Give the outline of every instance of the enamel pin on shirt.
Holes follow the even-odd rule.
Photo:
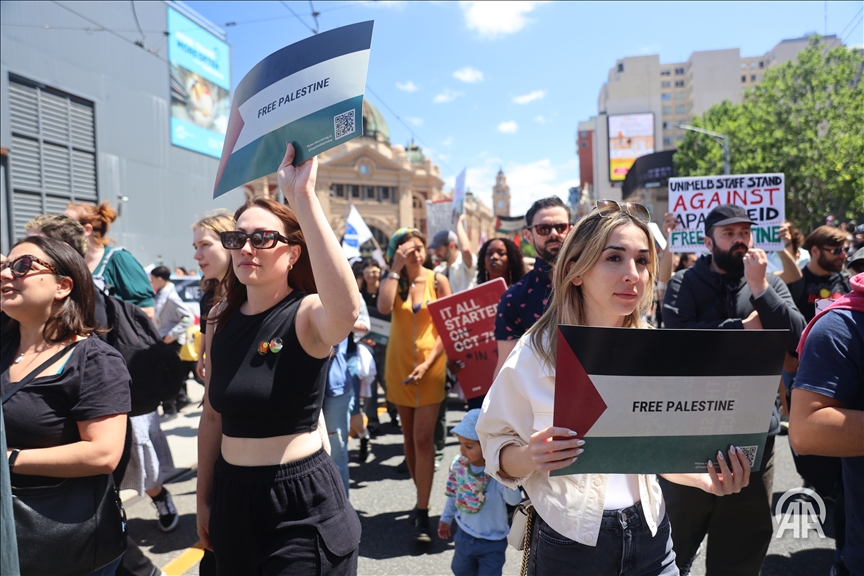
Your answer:
[[[261,355],[266,355],[268,351],[274,353],[279,353],[283,347],[283,343],[282,339],[278,337],[275,337],[269,341],[261,341],[258,346],[258,353]]]

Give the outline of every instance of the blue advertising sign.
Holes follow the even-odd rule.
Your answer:
[[[217,158],[221,157],[231,107],[230,94],[231,81],[229,45],[181,13],[169,6],[167,16],[169,37],[168,54],[170,69],[171,103],[171,116],[170,127],[172,144]]]

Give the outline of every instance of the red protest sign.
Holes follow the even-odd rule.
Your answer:
[[[464,394],[468,398],[484,395],[491,386],[495,367],[497,363],[497,343],[494,337],[495,318],[499,300],[506,290],[506,285],[503,279],[499,278],[476,287],[433,302],[428,305],[434,324],[441,338],[449,361],[460,360],[466,365],[457,375]]]

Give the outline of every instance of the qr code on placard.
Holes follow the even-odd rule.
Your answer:
[[[355,110],[352,109],[334,117],[334,126],[335,138],[338,139],[348,135],[354,133],[356,129],[355,114]]]
[[[741,449],[747,457],[751,467],[755,466],[755,461],[758,449],[758,446],[740,446]]]

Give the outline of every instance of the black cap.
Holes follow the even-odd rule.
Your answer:
[[[744,208],[740,206],[731,204],[724,204],[716,207],[709,212],[705,219],[704,225],[706,234],[710,233],[711,228],[715,226],[723,226],[738,223],[756,224],[750,218]]]
[[[848,265],[856,264],[856,263],[864,261],[864,247],[857,250],[853,255],[847,264]]]

